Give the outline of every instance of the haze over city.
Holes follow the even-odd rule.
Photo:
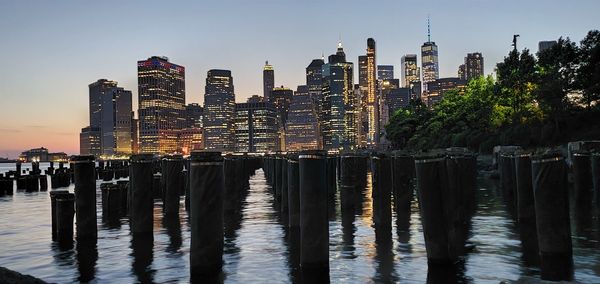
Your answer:
[[[170,61],[186,68],[186,103],[203,101],[206,72],[211,68],[231,69],[235,88],[236,102],[244,102],[249,96],[262,94],[262,69],[266,60],[275,68],[275,85],[294,89],[305,82],[305,67],[314,59],[333,54],[340,39],[348,60],[357,64],[357,57],[365,53],[365,42],[370,36],[377,41],[378,54],[377,64],[387,64],[399,67],[402,54],[419,54],[421,44],[427,40],[427,17],[431,19],[431,38],[439,47],[440,77],[456,76],[457,68],[467,52],[481,52],[486,59],[485,74],[491,74],[494,66],[510,51],[513,34],[520,34],[518,49],[527,48],[536,53],[538,42],[566,36],[579,41],[589,30],[597,28],[598,1],[578,1],[576,6],[564,1],[527,2],[507,1],[432,1],[425,3],[414,1],[386,1],[367,4],[362,1],[225,1],[207,4],[188,1],[165,2],[153,1],[104,2],[100,5],[73,1],[1,1],[0,6],[0,58],[5,66],[0,71],[0,156],[13,158],[26,149],[43,146],[51,150],[75,154],[79,152],[79,132],[88,122],[88,84],[102,78],[118,81],[120,86],[133,92],[133,109],[137,111],[137,61],[156,55],[168,57]]]

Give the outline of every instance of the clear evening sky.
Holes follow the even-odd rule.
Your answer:
[[[88,84],[102,78],[118,81],[121,86],[134,92],[134,109],[137,104],[136,61],[155,55],[168,56],[172,62],[186,67],[186,102],[202,102],[206,71],[215,68],[232,69],[237,102],[241,102],[251,95],[262,94],[262,68],[266,59],[275,67],[275,84],[293,88],[305,82],[305,68],[313,58],[334,53],[340,36],[348,59],[357,64],[357,57],[365,52],[367,37],[373,37],[377,43],[377,64],[393,64],[398,78],[401,56],[408,53],[420,54],[420,46],[426,39],[426,18],[431,17],[432,40],[438,44],[441,77],[456,76],[458,66],[468,52],[481,51],[485,58],[485,71],[487,75],[509,50],[513,34],[520,34],[519,47],[537,52],[537,42],[567,36],[578,41],[591,29],[599,29],[600,0],[581,1],[511,1],[471,0],[449,1],[265,1],[258,0],[222,1],[58,1],[0,0],[0,147],[0,157],[15,157],[22,151],[35,147],[45,146],[51,151],[63,151],[73,155],[79,152],[79,130],[88,124]]]

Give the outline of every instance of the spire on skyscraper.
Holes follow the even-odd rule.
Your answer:
[[[428,38],[428,42],[431,42],[431,38],[430,25],[430,18],[428,14],[427,22],[427,26]]]

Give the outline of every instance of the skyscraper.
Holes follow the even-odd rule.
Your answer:
[[[411,88],[415,82],[420,81],[420,69],[417,63],[417,54],[407,54],[401,57],[401,61],[402,71],[401,73],[402,87]]]
[[[438,79],[439,77],[438,49],[438,47],[435,43],[431,41],[431,35],[430,31],[429,18],[428,20],[428,41],[424,43],[421,47],[422,67],[422,75],[423,91],[427,91],[427,84]]]
[[[274,104],[268,101],[260,101],[250,97],[246,103],[236,103],[235,133],[235,139],[236,143],[235,148],[236,152],[254,152],[263,153],[277,150],[277,111]]]
[[[379,125],[384,126],[388,123],[391,115],[389,112],[388,99],[389,94],[394,90],[400,87],[400,79],[389,79],[387,80],[379,80],[379,88],[380,92],[379,101]],[[384,131],[383,126],[381,130],[382,133]]]
[[[271,91],[273,90],[274,86],[274,71],[273,66],[268,64],[267,60],[263,69],[263,95],[265,99],[269,99]]]
[[[377,79],[380,80],[390,80],[394,78],[394,66],[392,65],[378,65],[377,68]]]
[[[330,55],[328,59],[328,63],[323,65],[323,99],[322,103],[323,119],[323,145],[326,150],[338,150],[342,148],[350,148],[355,146],[358,141],[358,128],[360,121],[359,105],[360,101],[355,95],[353,91],[353,64],[346,61],[346,57],[341,43],[339,43],[336,54]]]
[[[481,53],[476,52],[474,53],[468,53],[464,60],[465,60],[464,66],[464,80],[468,81],[482,76],[484,75],[484,59]]]
[[[101,129],[101,146],[103,155],[128,155],[132,153],[132,95],[131,91],[125,90],[123,88],[115,87],[106,91],[102,97],[101,118],[102,116]]]
[[[202,106],[197,103],[191,103],[187,105],[186,106],[186,128],[202,128],[203,126],[203,110]]]
[[[310,96],[308,86],[298,86],[292,100],[288,114],[286,137],[286,151],[296,151],[322,149],[322,141],[319,128],[318,117],[315,106]]]
[[[322,67],[324,63],[324,59],[313,59],[311,63],[306,67],[306,85],[308,89],[308,93],[312,102],[317,113],[319,124],[322,120],[322,111],[321,107],[322,97]]]
[[[102,107],[101,109],[103,95],[109,90],[113,88],[117,87],[117,82],[105,79],[100,79],[95,82],[90,84],[89,85],[89,126],[92,128],[100,128],[102,120]]]
[[[226,152],[234,151],[235,143],[235,100],[233,79],[229,70],[212,69],[207,72],[204,100],[203,127],[204,125],[204,141],[205,149]]]
[[[434,81],[428,83],[428,91],[424,92],[423,103],[429,107],[431,107],[441,101],[446,93],[453,90],[457,90],[460,92],[464,92],[464,88],[466,87],[467,81],[461,79],[456,77],[451,77],[447,78],[441,78]]]
[[[281,123],[282,128],[283,126],[284,128],[287,120],[289,107],[293,96],[293,90],[290,89],[283,86],[279,87],[273,88],[269,101],[274,104],[277,109],[277,115]]]
[[[177,140],[178,132],[184,127],[186,122],[185,113],[185,67],[168,62],[168,58],[164,57],[153,56],[145,60],[138,61],[138,90],[139,142],[140,152],[147,153],[167,154],[177,152]]]
[[[376,67],[376,55],[375,42],[373,38],[367,38],[367,72],[366,77],[367,83],[366,106],[368,128],[366,132],[367,144],[372,147],[378,146],[379,141],[379,99],[377,95],[377,87],[378,83],[376,77],[377,72]]]

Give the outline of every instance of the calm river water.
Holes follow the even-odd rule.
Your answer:
[[[129,230],[128,219],[122,218],[119,225],[102,225],[100,195],[98,189],[98,238],[97,247],[61,249],[54,245],[51,238],[50,198],[48,192],[25,193],[20,191],[11,196],[0,197],[0,265],[25,274],[29,274],[50,282],[66,283],[90,280],[97,283],[170,282],[189,282],[189,250],[190,236],[187,215],[182,202],[179,224],[167,226],[163,223],[161,202],[156,200],[154,215],[154,242],[133,245]],[[362,211],[353,216],[342,216],[338,200],[330,215],[329,229],[330,280],[334,283],[402,282],[407,283],[424,283],[428,276],[427,260],[417,202],[413,200],[410,229],[404,232],[393,226],[391,232],[378,233],[377,239],[372,225],[372,211],[369,176]],[[225,282],[240,283],[292,282],[296,277],[290,260],[299,252],[290,249],[289,238],[272,201],[273,199],[262,170],[257,170],[250,180],[250,188],[242,203],[242,210],[237,214],[225,215],[225,237],[224,268]],[[515,225],[505,209],[495,180],[479,179],[479,205],[472,224],[472,235],[468,242],[475,247],[467,256],[457,275],[462,282],[497,283],[503,280],[516,280],[524,276],[539,277],[539,267],[522,253],[521,241]],[[572,220],[575,275],[577,281],[585,283],[600,283],[600,233],[598,220]],[[14,164],[0,164],[0,173],[14,169]],[[23,169],[30,168],[30,164],[23,164]],[[46,169],[49,165],[42,163],[41,168]]]

